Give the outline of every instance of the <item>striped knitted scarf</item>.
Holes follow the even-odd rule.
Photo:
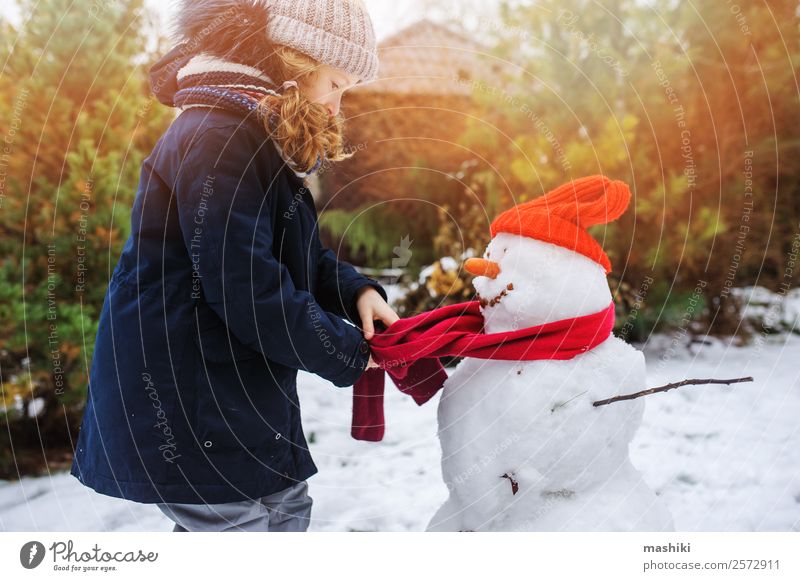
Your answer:
[[[197,107],[220,108],[241,113],[247,116],[253,115],[263,127],[267,121],[271,132],[275,132],[280,122],[278,114],[263,107],[259,107],[259,102],[268,94],[279,96],[290,86],[297,86],[295,81],[287,81],[279,88],[272,79],[256,68],[232,62],[205,54],[199,54],[191,59],[177,73],[178,90],[174,97],[174,106],[184,110]],[[296,163],[284,154],[279,144],[273,139],[272,141],[282,158],[297,176],[303,178],[317,172],[323,164],[323,158],[319,156],[314,166],[308,171],[299,171]]]

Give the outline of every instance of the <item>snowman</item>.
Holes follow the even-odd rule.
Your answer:
[[[593,348],[568,360],[510,361],[464,358],[445,383],[438,410],[439,434],[442,450],[442,472],[450,496],[429,522],[428,531],[673,531],[673,519],[660,498],[647,486],[629,458],[629,446],[641,422],[645,403],[641,398],[596,408],[591,403],[645,387],[645,362],[643,354],[611,334]],[[606,277],[611,268],[609,259],[585,228],[614,221],[627,209],[631,193],[625,184],[595,175],[566,184],[544,196],[502,213],[491,225],[492,239],[482,258],[468,259],[464,267],[473,276],[484,319],[484,333],[504,332],[579,317],[609,309],[612,299]]]

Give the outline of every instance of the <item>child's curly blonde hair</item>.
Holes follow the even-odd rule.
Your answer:
[[[268,95],[262,100],[261,105],[277,113],[279,122],[273,133],[267,125],[266,130],[282,149],[283,153],[296,164],[299,171],[307,171],[313,167],[319,158],[326,162],[336,162],[352,157],[353,153],[346,153],[344,147],[344,118],[340,115],[332,116],[323,105],[311,102],[302,93],[303,86],[312,82],[322,65],[314,59],[294,49],[281,45],[276,45],[261,65],[262,69],[279,85],[288,80],[295,80],[300,88],[289,87],[280,97]]]

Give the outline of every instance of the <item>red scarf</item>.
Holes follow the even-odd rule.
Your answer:
[[[611,335],[615,319],[614,304],[597,313],[512,331],[488,334],[483,333],[484,321],[478,300],[444,307],[396,322],[384,331],[377,331],[370,343],[374,360],[382,368],[367,370],[355,384],[351,436],[358,440],[381,441],[385,428],[383,406],[385,370],[400,390],[410,395],[418,405],[424,404],[441,389],[447,377],[438,357],[453,356],[512,361],[551,360],[568,360],[597,346]]]

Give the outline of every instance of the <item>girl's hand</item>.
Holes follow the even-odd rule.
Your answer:
[[[357,309],[362,322],[364,337],[368,340],[372,339],[374,335],[374,321],[379,320],[384,323],[387,327],[399,319],[398,315],[387,303],[376,289],[370,286],[360,288],[357,294]]]

